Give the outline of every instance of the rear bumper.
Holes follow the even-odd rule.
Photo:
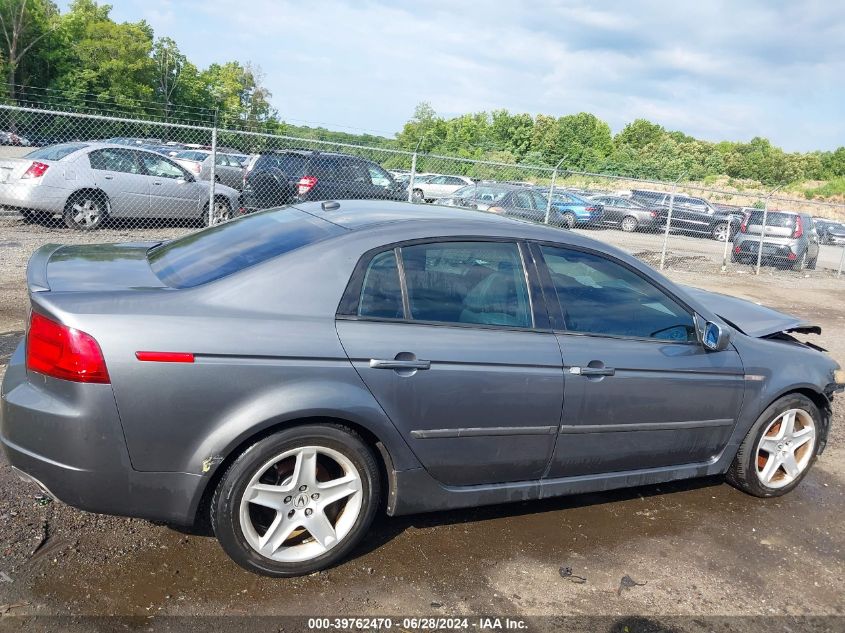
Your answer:
[[[36,185],[30,184],[6,183],[0,183],[0,207],[21,210],[31,210],[58,213],[63,211],[68,192],[64,190],[41,184]]]
[[[22,344],[10,360],[0,393],[0,448],[11,465],[56,498],[72,506],[91,512],[144,518],[188,525],[193,521],[206,478],[196,474],[180,473],[137,472],[131,466],[111,386],[96,384],[79,384],[26,373]]]
[[[763,241],[762,256],[761,260],[768,261],[795,261],[801,255],[802,251],[798,250],[796,244],[790,243],[783,243],[768,241]],[[733,250],[736,257],[757,257],[760,247],[760,239],[748,238],[741,240],[735,240]]]

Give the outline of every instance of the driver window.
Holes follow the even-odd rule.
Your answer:
[[[556,247],[541,246],[542,255],[555,287],[567,331],[598,335],[623,336],[682,342],[695,342],[697,338],[692,315],[683,307],[655,286],[626,267],[598,255]]]
[[[149,176],[173,179],[180,179],[185,177],[185,172],[174,163],[158,155],[144,152],[139,154],[140,159],[144,169]]]

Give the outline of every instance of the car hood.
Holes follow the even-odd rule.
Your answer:
[[[820,334],[822,329],[817,325],[795,316],[780,312],[750,301],[722,294],[689,287],[684,287],[688,294],[701,303],[717,315],[749,336],[763,338],[781,332],[794,332],[807,334],[811,333]]]

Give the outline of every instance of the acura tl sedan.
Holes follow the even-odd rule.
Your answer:
[[[209,214],[210,182],[200,182],[184,168],[169,158],[157,152],[120,144],[96,142],[73,142],[39,148],[21,158],[0,158],[0,206],[19,210],[28,222],[60,214],[68,227],[81,230],[92,230],[100,227],[107,218],[161,218],[195,220],[208,224],[228,220],[239,208],[239,193],[234,189],[221,184],[216,185],[213,209]]]
[[[187,525],[209,520],[222,547],[239,565],[272,576],[303,575],[339,562],[364,538],[377,512],[393,515],[536,499],[721,474],[733,485],[759,498],[783,495],[797,486],[827,442],[833,394],[845,388],[845,375],[835,361],[799,337],[821,331],[811,323],[741,300],[678,286],[632,256],[581,235],[477,211],[385,201],[327,201],[267,210],[164,243],[44,246],[31,257],[26,274],[32,306],[26,336],[11,357],[2,386],[0,438],[7,459],[22,477],[79,509]]]

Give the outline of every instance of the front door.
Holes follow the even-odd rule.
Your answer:
[[[209,190],[207,184],[195,182],[188,172],[176,163],[163,156],[150,152],[139,152],[140,159],[147,175],[150,191],[150,217],[175,218],[197,218],[200,214],[200,210],[205,203]]]
[[[384,251],[363,262],[359,287],[349,287],[353,296],[339,316],[336,326],[343,346],[359,374],[430,474],[446,486],[538,480],[548,465],[560,419],[563,391],[563,378],[558,345],[552,331],[537,329],[520,247],[515,242],[431,242]],[[405,293],[400,279],[400,270],[404,271]]]
[[[544,263],[541,272],[553,288],[551,302],[557,297],[555,328],[561,348],[565,378],[564,412],[549,478],[636,470],[707,462],[719,456],[732,432],[744,392],[744,373],[740,359],[733,347],[721,352],[708,352],[698,342],[692,312],[673,297],[626,265],[597,253],[543,245],[537,249]]]

